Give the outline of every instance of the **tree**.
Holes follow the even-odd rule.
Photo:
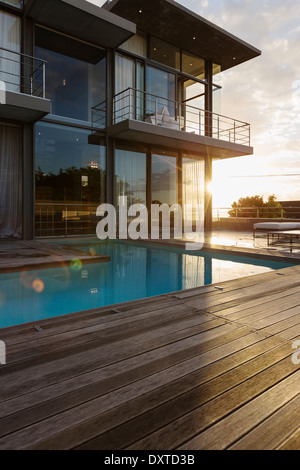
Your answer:
[[[232,205],[232,209],[228,212],[231,217],[258,218],[281,218],[282,214],[282,206],[277,200],[276,195],[270,195],[265,203],[262,196],[256,195],[256,196],[240,198],[238,202],[234,202]]]

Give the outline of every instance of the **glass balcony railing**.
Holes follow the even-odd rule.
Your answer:
[[[250,146],[251,137],[250,130],[250,124],[218,114],[206,111],[187,104],[171,100],[132,88],[129,88],[114,96],[113,119],[114,124],[130,119],[139,121],[171,129],[201,136],[206,136],[233,143]],[[106,125],[107,107],[107,102],[103,102],[92,109],[92,119],[94,131],[105,129]]]
[[[28,55],[12,51],[4,48],[0,48],[0,89],[25,94],[46,99],[46,82],[45,78],[46,72],[46,62]]]

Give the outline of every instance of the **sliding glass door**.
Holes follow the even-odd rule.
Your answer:
[[[3,125],[0,124],[0,239],[22,239],[22,129],[19,127]]]

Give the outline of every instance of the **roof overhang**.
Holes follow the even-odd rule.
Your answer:
[[[128,119],[111,126],[106,129],[109,137],[116,138],[153,146],[178,150],[184,152],[191,153],[197,156],[205,157],[209,156],[215,158],[222,159],[249,155],[253,155],[253,148],[248,146],[243,145],[208,137],[159,126],[134,120]],[[96,143],[96,139],[95,141],[90,143]]]
[[[261,51],[203,18],[172,0],[113,0],[107,3],[102,7],[112,12],[135,23],[139,29],[153,35],[187,51],[219,65],[225,70],[256,57],[260,55]]]
[[[0,99],[0,118],[8,119],[21,122],[34,123],[41,119],[50,113],[50,109],[51,105],[49,100],[37,97],[19,93],[1,90]]]
[[[26,14],[38,23],[55,29],[61,32],[102,47],[116,47],[120,45],[131,37],[136,33],[136,28],[135,24],[85,0],[28,0],[25,9]]]

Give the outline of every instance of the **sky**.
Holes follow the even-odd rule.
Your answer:
[[[255,151],[253,156],[236,158],[215,162],[213,170],[214,176],[212,187],[214,207],[228,207],[239,198],[259,194],[266,198],[274,193],[278,200],[300,200],[300,0],[177,0],[179,3],[254,46],[262,51],[263,55],[222,73],[222,84],[221,113],[227,116],[251,123],[252,145]]]

